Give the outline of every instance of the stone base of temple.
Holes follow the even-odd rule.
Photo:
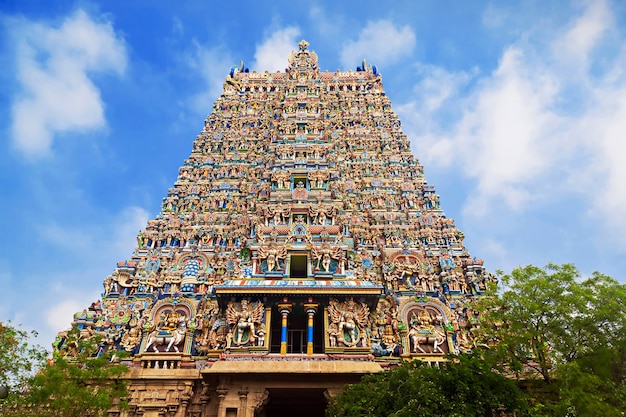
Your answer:
[[[129,374],[130,385],[130,406],[128,411],[112,414],[121,417],[266,417],[286,416],[323,417],[328,399],[338,393],[345,384],[357,382],[363,375],[382,371],[380,364],[369,360],[333,360],[326,355],[282,355],[261,360],[238,356],[230,357],[226,360],[189,362],[176,355],[162,355],[161,359],[153,357],[134,362]],[[137,367],[138,363],[149,363],[158,367]],[[179,368],[170,368],[167,364],[175,364]]]

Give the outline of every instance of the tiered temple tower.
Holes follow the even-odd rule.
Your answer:
[[[327,396],[334,394],[342,385],[406,359],[418,358],[431,362],[443,361],[443,355],[473,349],[471,302],[493,278],[463,245],[463,234],[443,212],[433,186],[427,184],[421,167],[382,87],[382,78],[377,69],[364,63],[355,71],[319,72],[317,55],[301,40],[285,72],[250,73],[246,68],[232,68],[220,96],[164,200],[161,211],[139,234],[137,249],[105,279],[102,299],[76,315],[73,323],[85,338],[95,333],[106,336],[102,349],[130,352],[131,408],[121,416],[288,416],[297,407],[299,416],[322,416]],[[62,333],[56,343],[59,354],[64,352]]]

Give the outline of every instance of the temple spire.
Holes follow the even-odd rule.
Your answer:
[[[355,376],[378,371],[400,360],[418,358],[432,362],[444,361],[447,354],[469,351],[474,347],[473,318],[470,301],[481,295],[494,276],[485,271],[482,260],[471,257],[453,220],[445,216],[434,186],[429,184],[382,86],[382,76],[364,60],[356,71],[319,72],[317,56],[303,39],[289,57],[286,72],[246,72],[243,61],[228,74],[223,91],[194,142],[190,156],[181,164],[176,181],[164,196],[160,213],[138,234],[136,251],[118,264],[104,281],[103,298],[75,316],[73,324],[84,338],[103,335],[102,350],[125,350],[132,358],[132,406],[141,409],[177,411],[182,398],[196,414],[226,415],[238,407],[263,407],[270,395],[280,396],[285,387],[269,386],[269,382],[335,390]],[[72,355],[61,334],[57,344],[58,353]],[[311,366],[288,360],[298,355],[318,362]],[[169,378],[183,378],[179,384],[169,384]]]

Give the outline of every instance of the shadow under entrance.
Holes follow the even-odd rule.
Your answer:
[[[302,417],[325,417],[326,401],[324,394],[325,389],[315,388],[296,389],[284,388],[278,389],[269,389],[269,399],[267,404],[256,417],[291,417],[295,416]]]

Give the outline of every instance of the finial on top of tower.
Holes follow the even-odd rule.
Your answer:
[[[365,57],[362,62],[361,66],[357,66],[356,70],[359,72],[367,71],[368,69]]]
[[[309,47],[310,43],[303,39],[297,44],[299,48],[300,51],[304,51],[308,50],[308,45]]]
[[[294,78],[299,78],[304,73],[310,73],[315,74],[320,73],[317,64],[318,58],[316,53],[308,49],[310,43],[302,39],[297,45],[299,50],[291,53],[288,60],[289,64],[287,71]]]

